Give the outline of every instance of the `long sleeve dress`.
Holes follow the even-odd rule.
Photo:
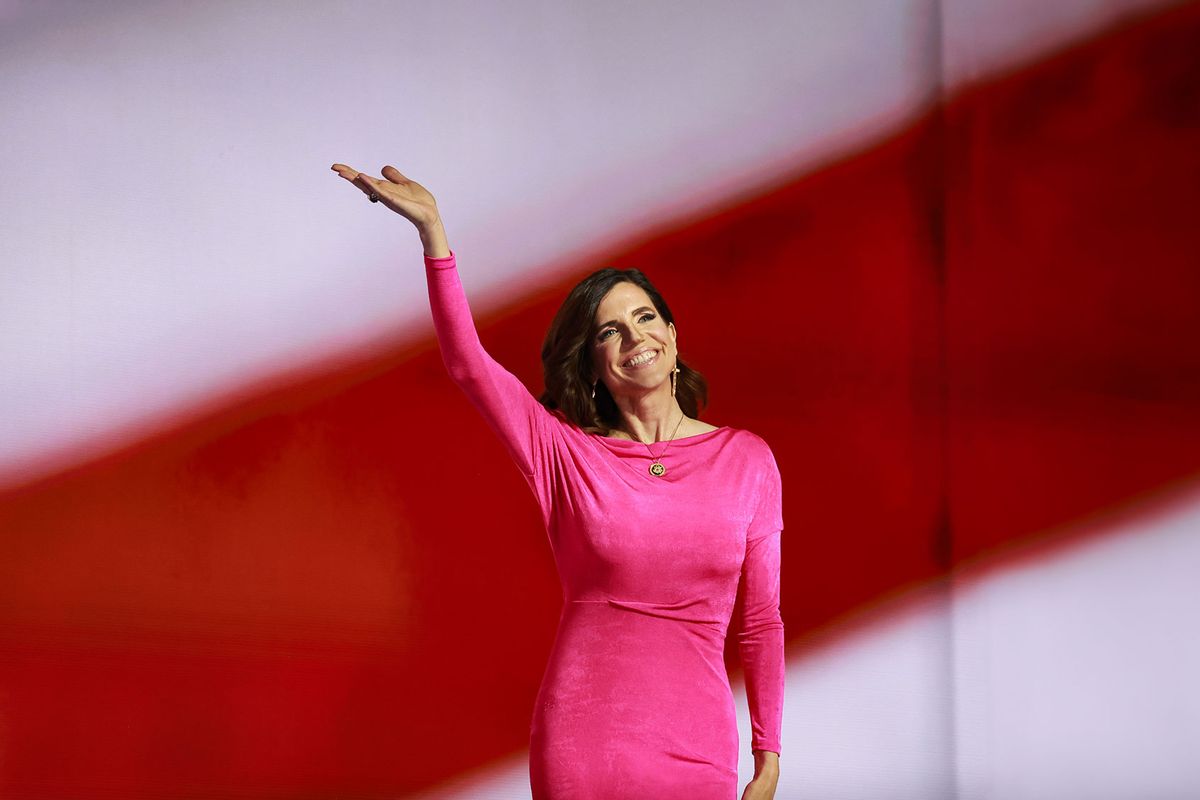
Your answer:
[[[752,732],[751,749],[779,752],[784,682],[784,632],[779,610],[780,539],[783,526],[780,472],[768,444],[754,433],[728,426],[671,441],[663,459],[667,473],[654,477],[647,467],[663,447],[587,433],[543,405],[482,347],[452,255],[425,260],[433,320],[446,370],[499,437],[538,501],[563,589],[564,605],[531,720],[529,769],[533,800],[736,800],[738,739],[734,701],[723,658],[724,641],[739,590],[744,600],[736,638],[746,677]]]

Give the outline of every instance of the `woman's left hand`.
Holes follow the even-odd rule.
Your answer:
[[[755,751],[755,777],[747,785],[740,800],[774,800],[779,774],[779,766],[778,755],[772,751]]]
[[[766,775],[759,775],[748,783],[742,795],[742,800],[773,800],[777,785],[777,777]]]

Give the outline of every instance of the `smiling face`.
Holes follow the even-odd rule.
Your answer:
[[[668,381],[677,356],[675,326],[663,321],[649,296],[640,286],[626,280],[614,285],[599,304],[594,322],[595,331],[592,341],[592,359],[596,377],[607,386],[614,396],[624,393],[641,394]]]

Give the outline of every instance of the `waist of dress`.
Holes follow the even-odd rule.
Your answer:
[[[582,609],[593,607],[606,607],[623,611],[689,624],[706,628],[723,636],[727,628],[728,621],[715,614],[708,599],[702,597],[673,602],[645,601],[607,597],[595,597],[593,598],[570,598],[565,601],[564,612],[569,612],[572,606]]]

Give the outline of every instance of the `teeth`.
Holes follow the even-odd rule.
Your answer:
[[[657,355],[657,351],[648,351],[627,362],[624,366],[637,366],[653,359]]]

